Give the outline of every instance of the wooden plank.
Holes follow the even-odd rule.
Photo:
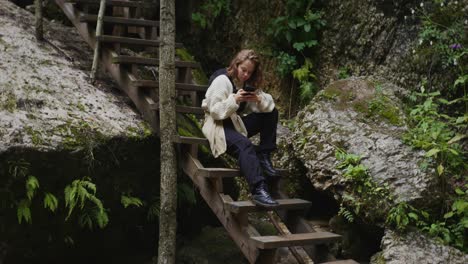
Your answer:
[[[201,168],[200,167],[198,176],[206,178],[226,178],[239,177],[241,172],[237,169],[223,168]]]
[[[204,111],[201,107],[194,107],[186,106],[176,105],[176,112],[180,113],[189,114],[193,114],[201,116],[204,116],[205,112]],[[146,96],[145,99],[148,104],[149,104],[150,108],[156,111],[159,111],[159,105],[154,102],[150,97]]]
[[[313,261],[308,255],[302,247],[289,247],[289,249],[298,262],[300,264],[311,264],[315,263]],[[271,210],[268,214],[270,220],[273,224],[281,236],[282,235],[292,234],[276,213],[272,211]]]
[[[158,66],[159,64],[159,59],[142,57],[134,56],[120,55],[113,57],[113,63],[120,64],[135,64],[153,66]],[[199,63],[195,62],[181,61],[176,61],[175,63],[175,67],[178,68],[196,68],[200,67]]]
[[[159,21],[156,21],[141,19],[126,18],[120,17],[104,16],[102,20],[106,23],[121,25],[133,26],[148,27],[159,27]],[[86,14],[82,14],[80,17],[80,22],[96,22],[97,20],[97,15]]]
[[[205,111],[201,107],[197,107],[185,106],[177,105],[176,108],[176,112],[181,113],[192,114],[204,116],[205,115]]]
[[[332,242],[340,240],[341,236],[333,233],[327,232],[316,232],[314,233],[304,233],[285,235],[269,236],[251,237],[251,240],[254,241],[256,246],[261,249],[269,249],[283,247],[299,246],[311,244],[320,244]]]
[[[157,5],[155,5],[151,3],[147,3],[140,1],[131,1],[111,0],[107,0],[105,4],[109,6],[122,7],[140,7],[153,8]],[[84,4],[97,5],[99,4],[99,0],[65,0],[66,3],[75,3]]]
[[[173,142],[183,144],[192,144],[203,145],[207,145],[209,144],[207,139],[205,138],[190,137],[180,136],[175,136],[173,140]]]
[[[236,201],[229,203],[225,204],[227,210],[233,213],[248,212],[252,212],[270,210],[300,210],[309,208],[311,206],[311,202],[305,200],[299,199],[280,199],[276,200],[279,204],[273,208],[267,208],[255,205],[250,201]]]
[[[206,91],[208,87],[207,85],[202,85],[183,83],[176,83],[176,90],[187,91],[207,92]],[[152,80],[134,80],[136,81],[132,81],[132,85],[139,87],[152,88],[156,88],[156,90],[159,86],[159,82]]]
[[[150,40],[138,38],[133,38],[116,36],[108,35],[102,35],[97,38],[99,41],[107,43],[115,43],[124,44],[135,45],[146,46],[159,47],[161,41],[157,40]],[[176,47],[180,48],[180,47],[184,46],[180,43],[176,43]]]

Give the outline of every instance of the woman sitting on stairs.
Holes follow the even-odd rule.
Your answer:
[[[237,159],[240,170],[247,180],[255,204],[266,207],[272,207],[278,204],[270,195],[267,189],[266,177],[279,177],[278,172],[274,169],[270,159],[270,153],[276,149],[276,130],[278,115],[272,96],[259,89],[262,82],[262,73],[258,55],[252,50],[242,50],[234,57],[228,68],[224,68],[217,71],[210,77],[209,86],[201,106],[205,111],[205,120],[202,130],[209,142],[213,155],[217,157],[225,152]],[[260,132],[260,145],[256,148],[248,138]]]

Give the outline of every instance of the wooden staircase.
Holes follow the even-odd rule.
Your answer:
[[[240,176],[239,170],[227,168],[205,168],[197,158],[197,144],[209,144],[205,138],[193,138],[174,135],[173,142],[183,144],[187,150],[182,153],[182,169],[192,180],[199,190],[201,195],[218,218],[246,258],[251,263],[275,263],[276,248],[289,247],[300,263],[313,263],[317,260],[336,261],[319,249],[316,245],[338,241],[341,237],[334,233],[313,230],[302,216],[304,210],[310,207],[311,203],[301,199],[290,199],[280,192],[279,184],[275,185],[279,205],[268,213],[277,212],[271,218],[278,229],[278,235],[270,236],[262,236],[249,222],[248,214],[268,210],[249,201],[235,201],[223,192],[223,179]],[[159,64],[158,58],[125,54],[128,49],[157,54],[159,43],[159,21],[144,19],[142,15],[145,8],[159,10],[158,6],[146,4],[139,1],[107,0],[108,9],[104,18],[104,34],[98,39],[102,42],[101,63],[131,100],[156,132],[159,131],[158,81],[145,78],[140,73],[143,67],[148,66],[156,68]],[[96,45],[95,29],[99,0],[55,0],[92,49]],[[189,96],[192,106],[180,105],[176,106],[176,111],[180,113],[203,115],[203,111],[199,106],[199,100],[197,93],[206,91],[206,86],[192,83],[192,70],[200,68],[197,62],[176,61],[176,88],[178,96]],[[357,263],[352,260],[326,263]],[[176,47],[183,47],[178,42]]]

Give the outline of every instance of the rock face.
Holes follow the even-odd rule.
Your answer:
[[[388,1],[384,0],[374,1],[365,0],[345,1],[331,0],[333,1],[324,1],[323,6],[327,21],[327,25],[322,35],[319,56],[320,67],[319,71],[324,83],[337,78],[337,72],[341,68],[356,76],[368,75],[370,74],[384,76],[395,81],[400,81],[404,83],[411,71],[402,67],[406,65],[405,61],[412,51],[412,47],[418,35],[418,29],[417,22],[411,14],[411,9],[417,8],[421,1]],[[367,10],[361,13],[357,10]]]
[[[36,148],[46,150],[54,150],[65,147],[73,147],[90,138],[99,136],[103,139],[124,136],[143,136],[143,122],[131,108],[115,95],[90,85],[87,79],[87,74],[78,67],[88,67],[93,54],[74,30],[62,27],[58,24],[45,22],[47,42],[39,43],[34,38],[34,17],[24,10],[5,0],[0,0],[0,63],[0,153],[12,148]],[[73,62],[65,58],[75,58]],[[102,82],[101,87],[106,87]]]
[[[381,245],[383,251],[373,256],[370,263],[375,264],[385,263],[388,264],[412,263],[425,264],[444,264],[448,263],[453,264],[461,264],[468,263],[468,255],[458,250],[448,246],[445,246],[417,232],[413,232],[403,235],[399,235],[391,230],[387,230],[385,235],[382,240]]]
[[[387,184],[396,201],[404,201],[414,203],[423,200],[427,203],[433,201],[437,196],[433,189],[436,183],[431,171],[422,171],[418,165],[422,161],[423,153],[412,150],[400,140],[400,136],[406,129],[404,116],[401,111],[399,101],[395,96],[399,88],[387,83],[369,79],[359,78],[353,78],[333,83],[317,96],[311,104],[298,114],[294,130],[293,148],[298,157],[304,164],[307,169],[307,176],[317,189],[331,192],[341,197],[345,185],[341,170],[336,169],[338,162],[334,155],[338,148],[344,149],[348,153],[360,155],[362,159],[361,163],[368,167],[370,176],[380,185]]]

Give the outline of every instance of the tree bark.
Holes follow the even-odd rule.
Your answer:
[[[175,0],[160,0],[160,36],[161,42],[160,46],[159,85],[160,130],[161,148],[161,186],[160,193],[161,199],[159,233],[158,264],[175,264],[176,236],[177,180],[177,173],[175,145],[172,141],[172,137],[177,133],[176,128],[175,97]]]
[[[43,35],[43,6],[42,8],[43,1],[41,0],[35,0],[35,36],[37,41],[42,41],[44,40]]]
[[[94,52],[93,61],[91,72],[91,83],[95,81],[98,68],[99,61],[100,47],[100,43],[99,38],[102,34],[103,28],[103,17],[105,13],[106,4],[106,0],[100,0],[100,7],[99,9],[97,22],[96,29],[96,40]]]

